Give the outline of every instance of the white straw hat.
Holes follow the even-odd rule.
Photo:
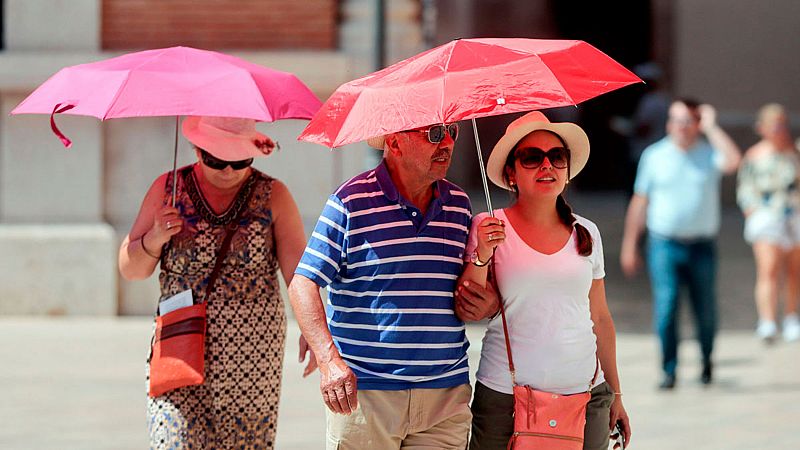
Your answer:
[[[539,130],[546,130],[558,134],[565,142],[570,152],[570,162],[569,169],[570,179],[579,173],[586,165],[589,155],[589,138],[580,126],[569,122],[551,123],[544,114],[538,111],[533,111],[513,121],[508,127],[506,131],[494,147],[489,157],[486,170],[489,178],[494,184],[507,190],[512,190],[503,177],[504,168],[509,153],[519,141],[532,132]]]

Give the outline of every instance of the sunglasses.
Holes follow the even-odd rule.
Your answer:
[[[402,132],[415,132],[426,133],[430,143],[437,144],[442,142],[448,134],[454,141],[457,139],[459,130],[458,124],[453,123],[451,124],[443,125],[441,124],[435,125],[423,130],[406,130]]]
[[[536,147],[524,147],[516,150],[514,156],[520,163],[523,168],[532,169],[540,167],[546,157],[552,166],[558,169],[563,169],[567,168],[569,161],[569,149],[562,147],[555,147],[545,151]]]
[[[253,162],[253,158],[237,161],[227,161],[215,157],[203,149],[199,149],[200,151],[203,164],[214,170],[223,170],[229,166],[234,170],[241,170],[251,166]]]

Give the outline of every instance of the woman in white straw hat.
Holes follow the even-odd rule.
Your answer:
[[[201,384],[180,387],[162,394],[154,394],[151,383],[148,404],[150,448],[273,448],[276,431],[286,325],[286,319],[277,276],[278,268],[288,283],[305,248],[305,237],[298,209],[290,193],[283,183],[251,167],[254,158],[270,155],[276,145],[269,137],[256,131],[254,120],[216,117],[187,117],[182,124],[183,135],[195,147],[197,162],[177,170],[176,204],[171,206],[173,186],[172,172],[165,173],[155,180],[146,195],[131,230],[122,243],[119,254],[119,270],[127,280],[136,280],[148,278],[160,262],[159,278],[161,289],[159,312],[162,316],[174,308],[206,302],[205,379]],[[152,379],[148,363],[148,381]]]
[[[468,290],[470,282],[486,286],[487,281],[495,282],[502,298],[517,385],[557,394],[568,395],[591,391],[584,431],[584,449],[607,449],[610,430],[618,423],[629,440],[631,431],[627,414],[623,406],[616,364],[615,328],[605,299],[603,254],[600,235],[594,223],[572,213],[562,194],[568,182],[584,168],[589,156],[589,141],[584,131],[573,123],[551,123],[541,112],[531,112],[513,121],[495,146],[488,160],[487,173],[492,183],[512,192],[517,199],[509,208],[494,210],[494,218],[483,212],[473,219],[459,291]],[[502,319],[495,317],[490,321],[483,342],[472,409],[473,419],[470,449],[505,449],[514,431],[514,408],[513,385]],[[479,320],[498,307],[471,303],[465,295],[457,295],[456,313],[465,321]]]

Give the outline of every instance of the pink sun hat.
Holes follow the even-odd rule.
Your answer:
[[[191,143],[218,158],[227,161],[237,161],[257,157],[268,156],[276,147],[276,143],[266,135],[257,131],[255,127],[255,120],[251,119],[223,117],[199,116],[190,116],[183,120],[182,129],[184,137]]]

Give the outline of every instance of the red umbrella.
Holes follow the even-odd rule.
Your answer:
[[[479,142],[474,122],[475,118],[578,104],[588,99],[642,80],[601,51],[583,41],[499,38],[457,40],[427,51],[339,87],[319,110],[298,139],[335,147],[394,132],[436,124],[451,123],[472,118],[487,198],[489,200]]]
[[[318,143],[331,148],[398,131],[439,123],[449,123],[475,118],[578,104],[583,101],[641,80],[618,63],[591,45],[582,41],[492,38],[456,40],[397,63],[384,69],[340,86],[323,105],[300,136],[301,140]]]

